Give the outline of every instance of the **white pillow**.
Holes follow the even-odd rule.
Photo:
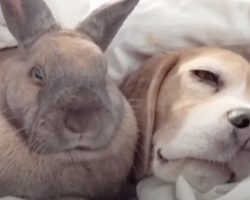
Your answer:
[[[126,22],[113,42],[107,53],[111,65],[110,72],[112,76],[120,83],[127,74],[139,67],[146,57],[161,51],[165,51],[176,50],[189,47],[205,45],[216,46],[221,46],[249,44],[250,40],[250,0],[153,0],[141,0],[139,5]]]

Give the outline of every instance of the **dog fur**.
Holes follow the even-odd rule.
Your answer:
[[[249,118],[250,100],[250,64],[241,56],[228,50],[209,47],[204,47],[157,55],[145,62],[143,66],[128,78],[122,86],[122,90],[134,109],[140,129],[138,146],[139,152],[136,159],[137,169],[135,173],[137,179],[151,173],[163,180],[172,182],[176,180],[178,176],[183,175],[193,187],[201,191],[207,191],[216,185],[230,182],[235,175],[234,180],[240,180],[250,174],[250,153],[249,148],[250,126],[241,129],[235,127],[229,122],[228,112],[236,109],[245,109]],[[214,74],[210,77],[198,76],[205,71]],[[219,80],[212,80],[216,76]]]

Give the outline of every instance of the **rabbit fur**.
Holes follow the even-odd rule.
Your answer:
[[[1,52],[0,71],[0,189],[0,197],[7,196],[15,196],[33,200],[40,199],[118,199],[123,185],[132,166],[137,136],[137,129],[135,117],[128,103],[107,74],[107,62],[103,54],[124,21],[137,4],[139,0],[129,0],[115,1],[101,7],[88,16],[75,30],[65,30],[57,24],[46,4],[41,0],[0,0],[0,4],[9,29],[19,43],[19,49],[12,49]]]

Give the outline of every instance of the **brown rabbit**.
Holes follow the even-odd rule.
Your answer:
[[[19,43],[20,51],[6,54],[10,59],[0,64],[0,170],[0,197],[10,195],[34,200],[39,199],[118,199],[121,188],[131,168],[137,135],[136,121],[133,113],[128,103],[107,75],[107,62],[102,53],[107,47],[123,22],[136,5],[139,0],[125,0],[116,2],[96,10],[74,31],[64,30],[57,25],[51,13],[45,3],[41,0],[0,0],[0,4],[9,28]]]

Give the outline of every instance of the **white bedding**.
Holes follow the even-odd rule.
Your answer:
[[[140,182],[137,187],[137,193],[139,200],[250,200],[250,177],[238,184],[232,184],[220,185],[215,187],[210,191],[204,194],[199,193],[192,188],[183,177],[179,177],[176,184],[165,183],[158,179],[154,177],[149,177]]]
[[[202,45],[219,46],[239,46],[243,45],[243,53],[245,50],[250,58],[247,51],[250,41],[250,0],[141,0],[138,6],[125,23],[110,46],[106,53],[110,64],[109,72],[112,78],[120,85],[125,76],[137,69],[146,58],[158,52],[176,50],[189,47]],[[170,185],[153,178],[143,180],[138,186],[138,196],[140,200],[235,200],[250,200],[250,179],[235,185],[230,185],[218,186],[208,194],[195,196],[192,189],[184,179],[180,177],[175,185]],[[76,26],[85,16],[95,8],[107,0],[45,0],[48,4],[57,20],[60,23],[65,27],[71,28]],[[7,29],[4,20],[0,12],[0,48],[15,46],[16,42]],[[10,196],[3,199],[9,200]]]

